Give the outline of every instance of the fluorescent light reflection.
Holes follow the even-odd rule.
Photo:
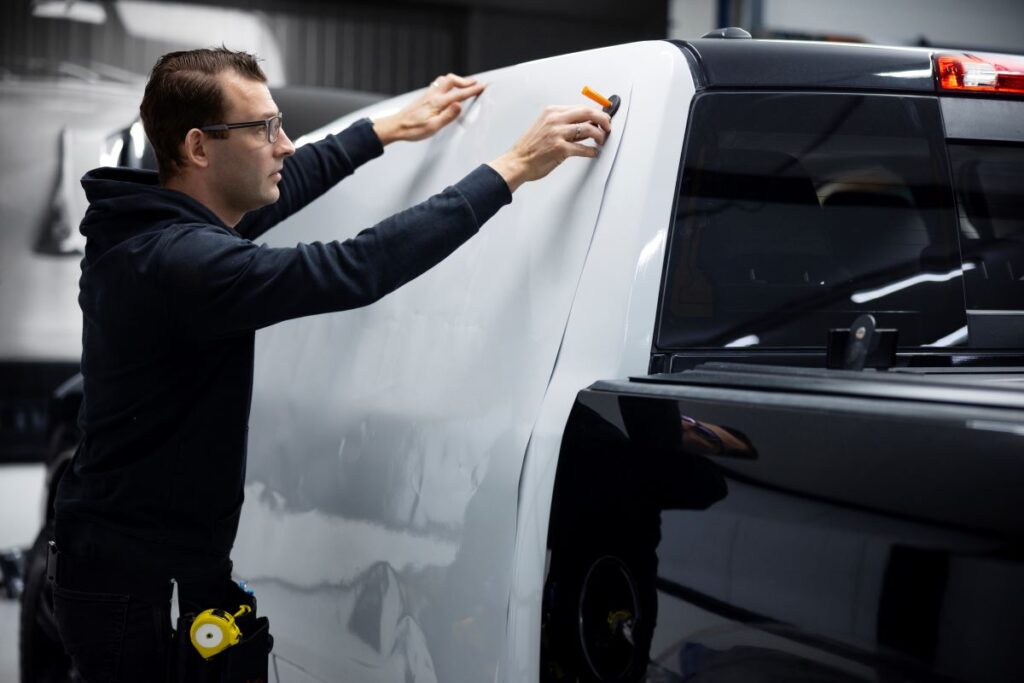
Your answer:
[[[891,72],[878,73],[877,75],[882,77],[914,79],[925,78],[929,78],[933,75],[931,69],[921,69],[919,70],[910,70]]]
[[[45,0],[34,4],[32,11],[34,17],[43,18],[62,19],[92,24],[102,24],[106,22],[107,16],[105,8],[99,2],[58,0]]]
[[[926,282],[944,282],[962,276],[964,272],[975,269],[975,264],[968,262],[961,267],[944,274],[924,273],[901,280],[877,289],[853,293],[851,297],[852,302],[859,304],[881,298],[898,291]]]
[[[129,135],[132,143],[132,147],[135,158],[140,159],[143,155],[146,138],[142,122],[137,120],[131,126]]]
[[[120,155],[123,148],[123,139],[118,136],[107,141],[109,146],[106,151],[101,151],[99,160],[100,166],[108,166],[110,167],[117,166]]]
[[[981,430],[1003,432],[1017,435],[1024,436],[1024,426],[1013,423],[981,420],[971,420],[967,422],[968,428]]]
[[[241,49],[258,54],[261,58],[261,65],[270,86],[285,85],[283,52],[272,29],[271,20],[262,12],[247,8],[216,7],[188,2],[153,2],[137,0],[117,0],[112,6],[129,36],[174,44],[182,49],[190,47],[205,47],[223,44],[232,49]]]
[[[660,267],[663,261],[665,240],[667,231],[661,229],[648,243],[644,245],[639,256],[635,270],[634,276],[634,280],[639,280],[641,274],[647,271],[652,267]]]
[[[732,341],[724,345],[726,348],[747,347],[756,345],[760,343],[760,338],[756,335],[747,335]]]
[[[964,326],[930,344],[924,344],[925,347],[947,347],[956,345],[967,341],[968,337],[968,326]]]

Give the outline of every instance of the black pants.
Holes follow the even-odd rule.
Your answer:
[[[171,627],[170,600],[158,604],[123,593],[88,592],[54,586],[54,607],[60,635],[64,646],[86,683],[111,683],[123,681],[151,681],[155,683],[171,683]]]
[[[53,587],[55,616],[63,645],[86,683],[140,682],[175,683],[175,665],[182,657],[172,637],[170,606],[172,586],[169,581],[140,581],[138,577],[118,577],[111,572],[99,571],[95,563],[61,555],[56,581]],[[208,580],[178,584],[179,614],[195,613],[214,606],[234,613],[240,604],[253,604],[252,598],[231,581],[229,568]]]

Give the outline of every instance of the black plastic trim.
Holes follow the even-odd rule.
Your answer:
[[[958,140],[1003,142],[1008,143],[1024,143],[1024,102],[1017,100],[958,97],[950,97],[942,96],[940,100],[947,138]]]
[[[699,55],[688,43],[680,43],[673,41],[669,41],[677,45],[683,53],[689,67],[696,91],[701,91],[707,87],[707,80],[704,68]]]
[[[780,347],[745,349],[741,348],[711,347],[680,349],[663,349],[656,347],[652,350],[652,356],[661,355],[666,358],[661,363],[667,373],[692,369],[704,363],[717,362],[739,362],[763,365],[777,365],[824,368],[826,360],[825,349],[821,347],[807,348],[794,348]],[[897,350],[896,364],[893,369],[931,368],[935,369],[954,368],[1019,367],[1024,373],[1024,350],[961,349],[954,351],[931,350],[927,348]]]
[[[799,41],[697,39],[688,41],[670,41],[681,49],[695,53],[702,67],[705,88],[811,88],[935,94],[932,64],[932,50]]]
[[[722,363],[707,363],[689,371],[631,378],[632,382],[685,385],[695,385],[760,391],[874,398],[1024,410],[1024,393],[1018,389],[987,385],[981,380],[897,373],[869,372]]]

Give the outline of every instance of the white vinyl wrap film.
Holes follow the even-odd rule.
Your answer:
[[[294,645],[297,659],[323,680],[474,681],[492,678],[503,648],[519,474],[526,445],[551,373],[629,108],[627,97],[614,121],[615,131],[596,160],[572,158],[542,182],[527,185],[469,242],[429,273],[368,308],[285,323],[260,333],[251,423],[247,499],[235,555],[239,573],[257,587],[262,609],[272,616],[282,657]],[[629,93],[628,75],[576,65],[561,79],[541,62],[517,70],[483,75],[488,90],[466,108],[460,120],[427,142],[394,145],[316,203],[268,235],[271,245],[343,238],[429,196],[507,149],[548,103],[586,102],[577,94],[582,83],[600,84],[608,93]],[[380,105],[377,112],[402,105],[401,98]]]
[[[517,531],[524,458],[547,395],[608,188],[629,123],[634,80],[646,60],[665,64],[667,43],[649,43],[564,56],[481,74],[488,87],[453,124],[427,142],[395,144],[315,203],[266,235],[269,245],[286,246],[301,241],[343,239],[397,211],[417,203],[507,150],[548,104],[587,104],[579,92],[584,84],[624,98],[607,143],[597,159],[571,158],[544,180],[526,185],[479,233],[436,268],[367,308],[287,322],[258,333],[245,505],[234,553],[235,572],[256,590],[261,612],[270,615],[276,655],[315,679],[325,681],[499,681],[524,668],[505,662],[524,649],[508,645],[515,562],[536,563],[536,547],[527,558]],[[321,133],[338,130],[361,116],[375,117],[398,108],[416,93],[381,103],[331,125]],[[617,346],[623,343],[623,320],[618,321]]]

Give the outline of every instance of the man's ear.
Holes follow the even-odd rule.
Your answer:
[[[207,168],[210,162],[205,145],[205,140],[202,131],[196,128],[192,128],[188,132],[183,143],[182,154],[184,166],[192,166],[200,168]]]

